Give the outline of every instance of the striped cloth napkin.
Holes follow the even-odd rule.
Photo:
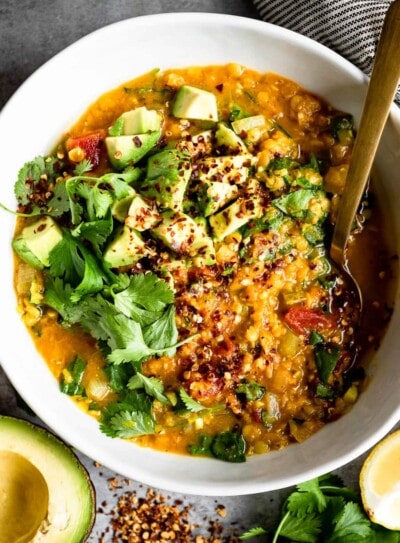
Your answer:
[[[253,0],[254,4],[258,10],[262,19],[266,21],[292,30],[309,37],[325,45],[350,61],[369,76],[371,71],[376,47],[386,12],[392,0]],[[400,86],[396,95],[396,102],[400,106]]]

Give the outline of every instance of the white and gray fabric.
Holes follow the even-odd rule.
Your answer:
[[[309,37],[325,45],[347,59],[369,76],[371,71],[376,47],[386,12],[392,0],[253,0],[263,20],[292,30]],[[400,86],[396,96],[396,101],[400,106]]]

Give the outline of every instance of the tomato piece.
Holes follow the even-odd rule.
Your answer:
[[[320,332],[325,331],[330,331],[335,328],[336,324],[333,316],[324,314],[320,309],[305,308],[307,307],[299,306],[301,307],[293,307],[288,310],[284,317],[284,321],[293,332],[300,335],[304,335],[308,334],[312,331],[316,331]]]
[[[74,136],[67,139],[66,146],[67,151],[78,148],[83,151],[83,155],[79,156],[78,160],[71,159],[74,162],[79,162],[84,159],[89,160],[95,169],[99,165],[101,148],[102,148],[102,143],[106,135],[105,130],[98,130],[79,136]]]
[[[226,357],[230,356],[235,351],[236,347],[235,343],[225,334],[224,335],[224,339],[220,342],[218,344],[215,350],[215,354],[219,356]]]

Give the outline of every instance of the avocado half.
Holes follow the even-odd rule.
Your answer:
[[[0,415],[0,543],[65,543],[82,543],[88,538],[95,519],[95,493],[87,471],[70,448],[52,434],[42,428],[21,419]]]

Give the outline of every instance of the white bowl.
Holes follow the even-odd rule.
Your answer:
[[[358,120],[368,80],[359,70],[336,54],[307,38],[263,22],[234,16],[199,13],[175,13],[141,17],[116,23],[90,34],[54,57],[28,79],[13,96],[0,115],[1,178],[0,202],[15,209],[13,186],[19,169],[24,162],[49,151],[62,133],[80,116],[91,102],[104,92],[155,67],[164,68],[195,65],[221,64],[234,61],[263,72],[273,71],[292,79],[330,101],[336,108],[353,113]],[[245,464],[230,464],[211,459],[195,458],[157,452],[107,437],[100,432],[97,421],[84,414],[67,396],[60,393],[58,385],[36,350],[17,312],[13,281],[11,242],[15,217],[2,212],[0,235],[0,294],[2,319],[0,359],[5,371],[16,389],[41,419],[65,440],[82,452],[124,476],[167,490],[202,495],[242,495],[283,488],[336,469],[359,456],[385,435],[400,418],[399,392],[400,388],[400,309],[395,310],[388,330],[370,368],[372,381],[350,413],[328,425],[302,444],[292,445],[281,451],[251,457]],[[379,152],[377,168],[387,212],[391,215],[392,233],[399,251],[400,214],[396,212],[400,190],[400,113],[394,105]]]

